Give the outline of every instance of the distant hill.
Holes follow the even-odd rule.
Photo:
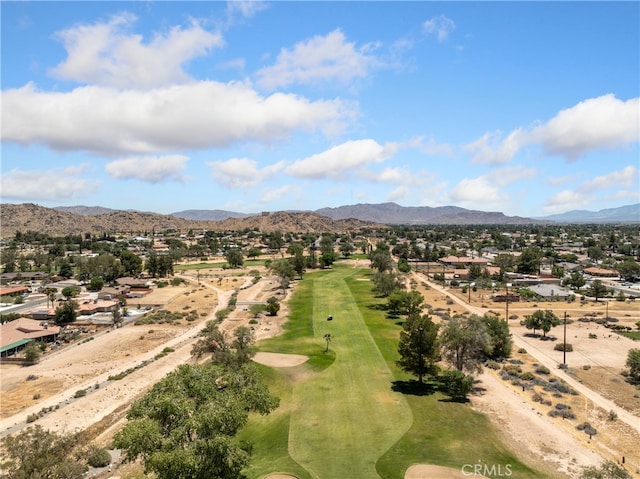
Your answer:
[[[574,210],[563,213],[546,216],[537,219],[556,222],[573,223],[640,223],[640,203],[613,208],[610,208],[597,211],[579,210]]]
[[[118,210],[97,206],[91,206],[77,205],[75,206],[59,206],[51,208],[58,211],[80,215],[85,216],[91,216],[114,212]]]
[[[392,202],[377,204],[360,204],[330,208],[322,208],[314,212],[335,219],[341,219],[352,218],[386,224],[516,224],[524,224],[539,223],[542,221],[514,216],[507,216],[500,212],[487,212],[475,210],[469,210],[454,206],[430,207],[426,206],[418,207],[405,207]]]
[[[196,209],[194,210],[187,210],[171,213],[171,215],[176,217],[190,220],[207,221],[221,221],[230,218],[245,218],[254,215],[221,210],[217,209],[211,210]]]
[[[131,211],[108,210],[111,212],[94,215],[85,215],[70,213],[33,204],[2,204],[0,210],[0,238],[12,238],[16,231],[25,232],[31,230],[55,236],[92,234],[98,236],[103,234],[124,233],[139,234],[169,230],[186,231],[190,229],[197,231],[238,231],[247,229],[268,232],[280,231],[302,233],[319,233],[324,232],[337,233],[367,227],[380,227],[384,226],[357,220],[335,220],[310,212],[279,212],[248,216],[244,218],[228,218],[222,221],[205,221],[189,220],[169,215]]]

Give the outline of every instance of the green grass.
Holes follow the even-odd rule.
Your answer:
[[[516,478],[539,478],[545,475],[528,467],[512,455],[486,417],[471,410],[468,404],[455,403],[429,388],[416,391],[413,380],[395,366],[400,326],[387,318],[380,306],[385,300],[372,296],[368,270],[337,265],[331,270],[307,273],[290,302],[291,314],[283,335],[259,343],[260,350],[310,355],[310,361],[300,367],[279,369],[263,368],[271,390],[281,398],[281,406],[269,416],[253,418],[240,435],[240,439],[252,443],[254,457],[246,476],[259,479],[272,472],[288,472],[300,478],[402,478],[407,468],[414,463],[429,463],[457,468],[480,461],[486,464],[509,465]],[[325,332],[333,335],[329,354],[323,354]],[[328,315],[333,315],[334,321],[326,321]]]
[[[203,269],[210,269],[223,268],[223,266],[227,264],[226,260],[221,262],[207,263],[201,263],[184,264],[174,265],[174,271],[183,271]],[[236,268],[228,270],[232,271],[245,272],[252,267],[257,266],[264,266],[266,260],[260,259],[256,260],[244,260],[242,268]]]
[[[615,331],[619,334],[635,341],[640,341],[640,331]]]

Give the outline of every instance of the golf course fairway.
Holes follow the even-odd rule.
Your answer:
[[[311,473],[312,477],[327,478],[343,477],[369,479],[379,477],[375,469],[377,459],[403,436],[412,423],[411,411],[402,395],[391,390],[392,374],[370,333],[351,293],[344,281],[346,276],[354,274],[354,269],[341,268],[329,276],[321,275],[314,276],[312,311],[314,336],[320,348],[325,343],[324,334],[331,334],[332,338],[329,346],[335,355],[335,360],[331,366],[307,380],[293,385],[292,407],[289,436],[289,452],[292,458]]]

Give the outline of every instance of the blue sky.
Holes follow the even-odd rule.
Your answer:
[[[2,2],[1,202],[7,203],[33,202],[44,206],[85,205],[170,213],[188,209],[221,209],[249,213],[392,201],[405,206],[453,206],[532,217],[579,209],[598,210],[640,202],[640,2],[126,2]]]

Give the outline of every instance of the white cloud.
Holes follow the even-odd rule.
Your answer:
[[[473,179],[465,178],[458,183],[451,191],[449,195],[451,200],[457,204],[462,204],[474,209],[481,209],[489,205],[493,205],[504,204],[508,201],[508,197],[500,191],[497,187],[492,185],[486,176],[481,176]]]
[[[353,108],[339,100],[313,102],[294,95],[278,93],[265,97],[260,95],[246,84],[205,81],[147,91],[122,91],[99,87],[82,87],[67,93],[38,91],[33,84],[3,91],[1,108],[3,118],[12,119],[1,123],[2,140],[26,144],[44,144],[53,149],[62,151],[83,150],[105,155],[151,153],[227,146],[238,141],[254,140],[268,143],[283,138],[297,130],[308,131],[322,130],[329,135],[340,132],[355,115]]]
[[[82,165],[63,168],[56,168],[44,171],[38,170],[23,170],[13,169],[0,175],[0,189],[2,198],[31,201],[36,200],[49,201],[66,200],[81,197],[95,191],[100,183],[93,181],[81,177],[88,169],[87,165]]]
[[[188,158],[180,155],[134,157],[126,158],[113,161],[107,164],[105,168],[108,174],[115,179],[134,179],[155,184],[167,181],[176,181],[180,182],[184,180],[183,173]]]
[[[609,94],[585,100],[570,108],[561,111],[546,123],[525,130],[520,128],[513,130],[505,139],[501,139],[501,133],[487,133],[464,148],[472,154],[472,162],[486,164],[502,164],[511,160],[525,145],[539,145],[547,154],[562,156],[571,162],[591,151],[624,147],[640,141],[640,98],[635,98],[625,101],[620,100]]]
[[[401,185],[408,186],[417,186],[424,187],[434,179],[434,175],[428,172],[422,170],[418,171],[411,171],[404,167],[388,167],[379,172],[361,171],[359,172],[359,176],[363,179],[375,182]]]
[[[628,200],[633,203],[640,202],[640,192],[637,188],[636,190],[622,190],[616,191],[613,195],[609,195],[605,197],[605,199],[622,200]]]
[[[50,71],[54,76],[83,83],[120,88],[143,88],[156,87],[188,81],[190,77],[182,70],[182,65],[193,58],[206,54],[211,48],[220,46],[224,43],[220,33],[212,33],[204,30],[195,20],[185,28],[175,26],[165,33],[158,33],[145,45],[142,36],[127,31],[138,20],[134,15],[127,13],[112,16],[108,22],[77,25],[69,29],[58,32],[57,36],[65,46],[68,56],[63,62]]]
[[[410,189],[406,186],[400,186],[386,195],[386,200],[392,202],[397,202],[409,197]]]
[[[286,196],[292,197],[298,197],[301,191],[299,187],[295,185],[285,185],[278,188],[270,188],[266,190],[261,194],[260,201],[266,203],[278,200]],[[292,204],[295,202],[289,202]]]
[[[321,153],[296,161],[286,169],[286,173],[294,176],[319,179],[323,178],[344,179],[351,170],[360,168],[372,163],[380,163],[390,158],[396,151],[397,145],[393,143],[382,145],[371,139],[349,141],[331,148]]]
[[[268,7],[267,2],[250,0],[251,1],[241,0],[231,0],[227,2],[227,14],[231,17],[238,15],[244,18],[251,18]]]
[[[629,187],[638,182],[638,168],[634,166],[627,166],[621,170],[612,172],[608,174],[596,177],[591,180],[586,181],[581,185],[580,189],[585,191],[602,190],[613,188]]]
[[[523,179],[531,178],[535,176],[535,169],[531,168],[527,168],[522,165],[517,165],[519,166],[507,167],[495,170],[485,175],[487,179],[497,186],[505,186],[509,184],[514,183]]]
[[[585,100],[570,108],[561,111],[545,124],[537,127],[531,131],[529,141],[540,144],[548,153],[562,156],[570,160],[574,160],[593,150],[612,149],[640,141],[640,98],[635,98],[625,101],[620,100],[609,94]]]
[[[423,31],[427,34],[432,34],[436,35],[439,42],[444,42],[455,29],[455,25],[454,21],[444,15],[440,15],[427,20],[423,24]]]
[[[472,163],[479,164],[504,164],[511,160],[522,146],[523,136],[522,131],[518,129],[513,131],[505,138],[501,139],[502,134],[499,132],[493,133],[486,133],[479,139],[464,147],[466,151],[469,151],[472,155]]]
[[[551,214],[564,212],[576,209],[580,209],[585,207],[591,202],[593,198],[590,194],[573,190],[564,190],[554,195],[545,202],[543,209],[546,214]]]
[[[357,49],[355,44],[347,41],[342,31],[336,29],[325,36],[316,36],[304,42],[297,43],[292,49],[282,49],[274,65],[262,69],[257,72],[257,84],[263,88],[270,89],[297,84],[306,84],[318,82],[336,81],[344,84],[355,78],[361,78],[367,75],[371,67],[377,64],[378,60],[369,53],[372,48],[371,43]]]
[[[281,162],[260,169],[256,161],[246,158],[232,158],[225,161],[208,162],[207,165],[211,167],[214,178],[223,185],[233,188],[243,188],[253,186],[271,177],[279,172],[284,167],[285,163]]]

